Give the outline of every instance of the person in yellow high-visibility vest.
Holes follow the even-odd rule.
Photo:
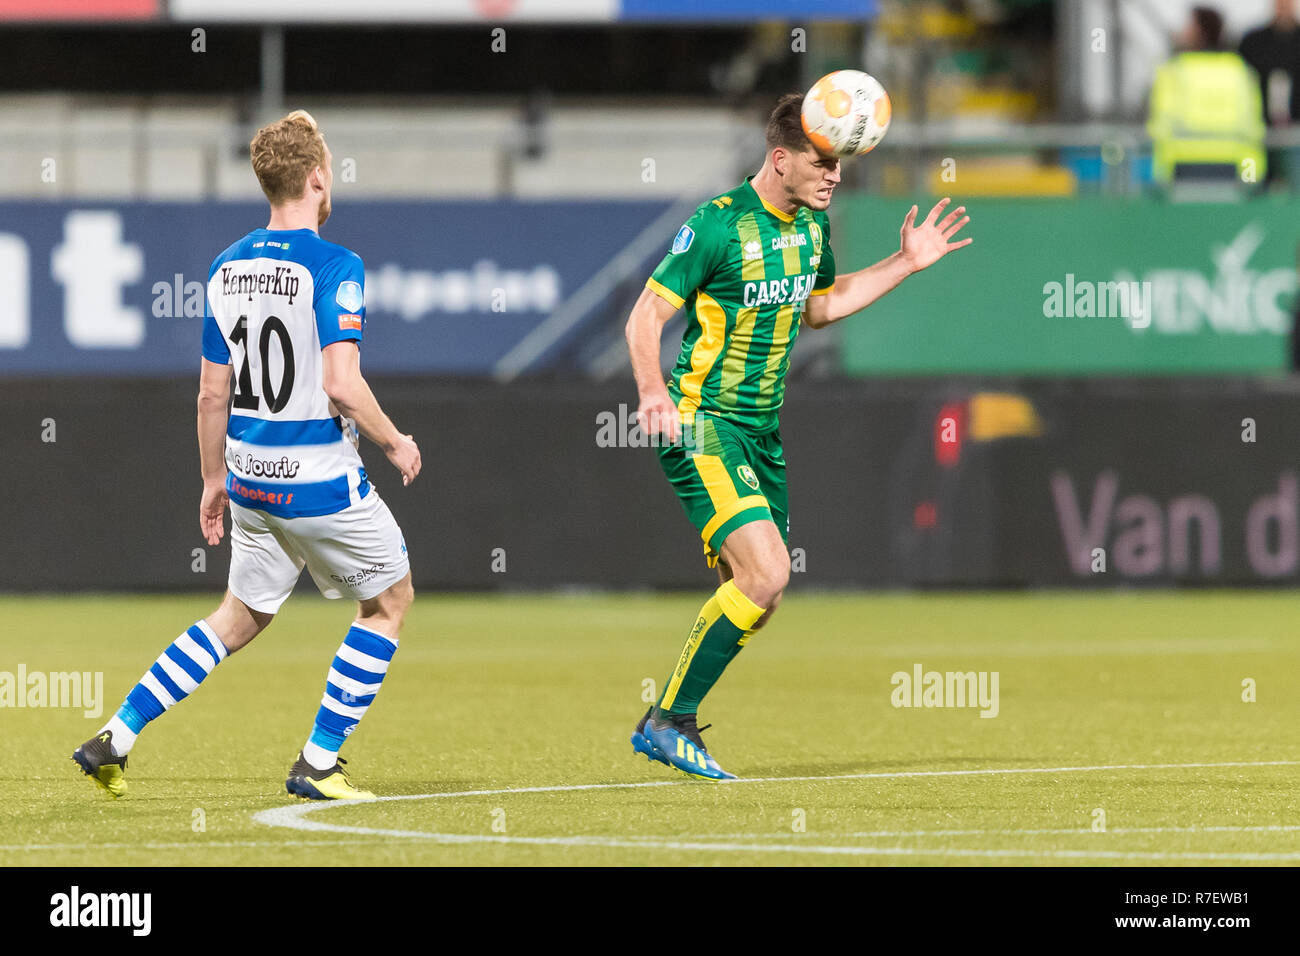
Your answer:
[[[1165,185],[1177,178],[1236,178],[1247,184],[1263,182],[1267,167],[1259,78],[1238,54],[1221,49],[1223,17],[1208,7],[1196,7],[1186,28],[1178,39],[1180,51],[1158,69],[1152,92],[1148,131],[1153,141],[1153,179]]]

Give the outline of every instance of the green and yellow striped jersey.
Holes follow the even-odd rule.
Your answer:
[[[733,421],[758,434],[776,430],[790,356],[808,296],[830,292],[836,276],[826,213],[800,208],[790,216],[765,203],[747,179],[742,185],[701,205],[678,233],[670,251],[648,281],[646,286],[673,304],[687,309],[687,326],[668,388],[685,424],[693,424],[696,409]]]

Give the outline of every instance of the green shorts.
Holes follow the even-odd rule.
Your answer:
[[[709,565],[715,566],[723,542],[731,532],[745,524],[762,520],[774,521],[784,540],[788,541],[788,499],[783,452],[779,430],[759,435],[729,421],[697,411],[694,426],[683,424],[683,438],[679,444],[659,447],[660,463],[691,521],[700,533]]]

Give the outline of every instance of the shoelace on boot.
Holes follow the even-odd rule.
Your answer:
[[[675,729],[689,740],[700,750],[707,753],[707,749],[702,740],[702,732],[710,728],[713,724],[697,727],[697,718],[694,713],[671,718],[672,723]]]

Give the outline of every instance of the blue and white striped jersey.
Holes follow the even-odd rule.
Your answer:
[[[271,230],[258,228],[218,255],[209,274],[202,352],[209,362],[234,365],[235,390],[226,438],[227,490],[232,502],[287,518],[333,514],[361,501],[371,489],[358,451],[355,425],[330,413],[330,403],[323,386],[322,348],[345,339],[360,342],[364,326],[364,270],[360,257],[346,248],[323,240],[311,229]]]

